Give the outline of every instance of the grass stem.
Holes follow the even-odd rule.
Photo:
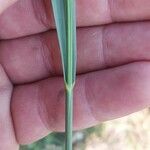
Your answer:
[[[65,120],[65,124],[66,137],[65,141],[66,147],[65,145],[65,150],[72,150],[72,146],[73,120],[73,90],[75,82],[76,76],[76,61],[77,57],[76,46],[76,22],[75,3],[77,1],[73,0],[52,0],[52,3],[55,20],[58,37],[61,53],[62,62],[64,78],[64,81],[66,89],[66,95]]]
[[[73,122],[73,116],[72,118],[73,114],[73,89],[68,90],[67,88],[66,90],[66,117],[65,121],[66,120],[65,126],[66,136],[66,140],[65,138],[66,144],[65,142],[66,148],[64,149],[68,150],[72,150],[72,134],[73,128],[72,130]]]

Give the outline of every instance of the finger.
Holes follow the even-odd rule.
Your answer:
[[[149,12],[150,5],[150,1],[148,0],[93,0],[89,0],[87,3],[87,0],[77,0],[77,25],[80,26],[89,26],[100,25],[115,22],[130,21],[134,21],[149,20],[150,18],[150,10]],[[54,28],[54,19],[52,13],[52,8],[50,5],[50,1],[44,0],[20,0],[12,7],[5,12],[0,18],[0,28],[4,30],[0,30],[0,36],[2,39],[18,37],[37,33],[42,32],[43,32],[50,29],[50,28]]]
[[[16,2],[18,0],[0,0],[0,14],[7,8]]]
[[[104,27],[80,28],[77,33],[78,53],[78,59],[77,68],[78,74],[85,73],[102,69],[121,65],[136,61],[146,60],[150,60],[150,41],[149,43],[150,35],[150,23],[148,22],[146,23],[131,23],[125,24],[111,25]],[[56,35],[55,31],[52,31],[39,35],[8,41],[2,41],[0,44],[0,62],[4,67],[11,80],[15,84],[32,82],[46,78],[52,76],[61,75],[62,69],[61,65],[60,52]]]
[[[19,148],[15,138],[14,130],[12,122],[12,120],[10,112],[10,103],[12,91],[12,86],[3,69],[1,65],[0,67],[0,150],[19,150]]]
[[[62,71],[60,53],[56,33],[57,32],[51,31],[44,34],[21,39],[19,40],[14,40],[1,42],[0,47],[0,60],[12,81],[14,82],[12,83],[19,83],[30,82],[49,77],[49,76],[60,75]],[[103,65],[103,58],[101,61],[100,57],[102,57],[97,55],[102,50],[100,49],[101,43],[100,39],[97,41],[93,41],[99,36],[100,38],[101,34],[101,29],[99,28],[94,28],[92,29],[88,28],[86,29],[79,29],[78,32],[78,48],[79,46],[78,53],[78,73],[84,72],[97,69],[101,65]],[[89,58],[89,54],[90,56],[92,52],[93,53],[92,58]],[[91,34],[95,34],[95,37],[90,35]],[[87,60],[89,64],[88,66],[87,64]],[[81,43],[85,43],[84,45]],[[10,49],[11,47],[11,51],[10,53]]]
[[[150,71],[150,62],[142,62],[140,63],[134,63],[119,67],[78,76],[76,85],[74,93],[74,129],[80,129],[89,127],[97,124],[104,121],[117,118],[140,110],[150,106],[150,95],[149,91],[150,87],[150,77],[149,79]],[[30,143],[46,135],[52,131],[64,131],[64,120],[65,116],[64,109],[64,96],[63,79],[56,77],[31,84],[19,86],[16,87],[14,91],[12,103],[12,110],[15,127],[17,135],[18,141],[23,144]]]

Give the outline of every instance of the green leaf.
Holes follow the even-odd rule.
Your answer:
[[[70,86],[67,84],[72,84],[75,82],[76,68],[76,29],[75,4],[74,0],[52,0],[52,3],[55,20],[59,42],[61,52],[62,62],[64,74],[64,78],[67,85]]]
[[[65,86],[66,88],[66,128],[65,126],[66,132],[66,150],[72,150],[72,135],[73,115],[73,90],[75,82],[76,72],[76,24],[75,5],[75,0],[52,0],[52,3],[55,20],[58,37],[61,53],[63,69]]]

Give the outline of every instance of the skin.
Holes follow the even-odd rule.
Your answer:
[[[74,130],[81,129],[95,125],[105,121],[121,117],[143,109],[150,106],[150,41],[150,25],[149,21],[150,15],[149,9],[150,5],[150,0],[88,0],[77,0],[77,34],[78,46],[77,80],[75,88],[74,101]],[[18,150],[19,144],[29,144],[45,136],[53,131],[64,131],[64,103],[65,101],[61,62],[58,43],[52,11],[49,7],[50,3],[48,0],[18,0],[17,2],[10,0],[0,0],[0,85],[0,99],[1,103],[0,108],[0,149],[13,150]]]

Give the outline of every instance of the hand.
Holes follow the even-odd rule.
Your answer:
[[[74,129],[80,129],[92,126],[104,121],[124,116],[150,106],[150,42],[150,24],[148,21],[150,18],[150,0],[110,0],[110,2],[99,0],[77,0],[77,25],[84,28],[78,28],[77,40],[78,38],[78,60],[77,69],[78,75],[75,89],[74,112]],[[49,0],[20,0],[0,15],[0,36],[1,40],[0,45],[0,98],[1,102],[0,109],[0,149],[13,150],[18,150],[18,144],[28,144],[41,138],[53,131],[60,131],[64,130],[64,92],[62,72],[60,55],[56,32],[53,28],[55,27],[52,12],[49,8]],[[5,2],[0,0],[0,4]]]

